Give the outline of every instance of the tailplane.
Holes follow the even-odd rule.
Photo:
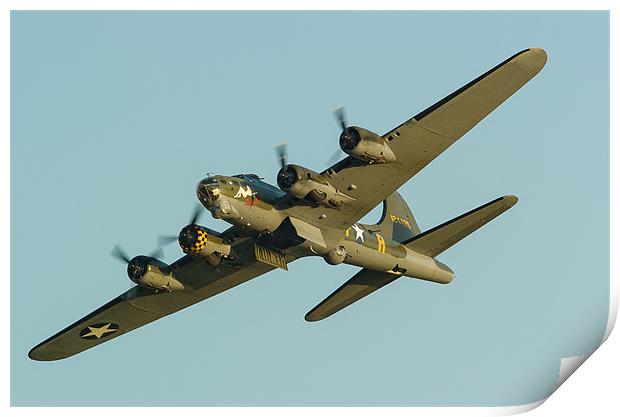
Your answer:
[[[518,200],[517,196],[509,195],[494,200],[449,221],[433,228],[423,233],[415,235],[402,243],[408,248],[416,252],[424,254],[428,256],[435,257],[498,216],[516,204]]]
[[[384,201],[382,219],[377,225],[368,226],[375,230],[379,229],[382,234],[402,243],[410,249],[429,256],[435,257],[476,230],[513,206],[519,200],[514,196],[504,196],[492,201],[425,232],[421,233],[407,205],[397,192]],[[305,321],[318,321],[326,318],[398,279],[400,275],[366,269],[360,271],[305,315]],[[435,260],[441,267],[451,271],[448,267]]]

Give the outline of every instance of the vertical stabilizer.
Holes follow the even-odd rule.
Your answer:
[[[403,242],[420,233],[420,230],[410,208],[398,192],[395,192],[383,202],[383,210],[381,220],[375,225],[367,225],[368,228],[379,233],[385,237],[398,242]]]

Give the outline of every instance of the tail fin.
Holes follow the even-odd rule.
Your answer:
[[[434,257],[443,252],[470,234],[507,210],[517,203],[518,199],[516,196],[508,195],[494,200],[449,221],[418,235],[412,237],[402,243],[412,250],[429,256]]]
[[[414,217],[410,209],[407,204],[397,191],[396,191],[383,202],[383,211],[380,222],[375,225],[367,225],[368,228],[380,233],[385,237],[398,242],[403,242],[420,233],[420,230]]]

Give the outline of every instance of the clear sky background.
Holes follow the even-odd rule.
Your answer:
[[[106,12],[13,12],[11,25],[11,400],[14,405],[514,405],[539,400],[552,391],[562,357],[581,354],[598,347],[607,321],[609,293],[609,22],[605,12],[346,12],[342,13]],[[287,140],[291,161],[321,171],[337,147],[339,129],[330,111],[344,104],[350,122],[382,134],[521,49],[545,47],[550,59],[540,74],[401,189],[423,231],[503,194],[515,194],[521,199],[514,208],[439,257],[457,273],[457,280],[446,286],[403,278],[323,322],[305,323],[304,314],[357,271],[354,266],[329,267],[321,258],[303,259],[232,290],[66,360],[45,363],[28,360],[28,349],[131,287],[123,265],[108,255],[119,242],[133,255],[153,250],[158,233],[176,233],[187,221],[195,201],[195,184],[209,172],[224,174],[255,172],[273,183],[278,168],[273,146]],[[202,224],[222,231],[228,225],[205,215]],[[172,262],[182,254],[177,245],[168,246],[165,261]],[[378,220],[377,209],[365,221]]]

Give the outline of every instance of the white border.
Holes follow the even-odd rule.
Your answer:
[[[617,74],[618,69],[616,47],[618,20],[613,0],[569,1],[557,2],[548,0],[496,1],[477,0],[464,2],[442,0],[409,2],[389,0],[373,3],[366,1],[340,0],[298,1],[294,3],[270,0],[258,2],[247,1],[211,2],[192,0],[163,1],[117,0],[84,2],[73,0],[51,2],[38,0],[10,1],[3,2],[4,10],[0,44],[2,55],[8,58],[10,54],[10,10],[222,10],[282,10],[337,10],[354,8],[368,10],[401,10],[405,9],[428,10],[463,10],[463,4],[470,10],[611,10],[611,74]],[[620,409],[616,400],[618,359],[613,353],[620,343],[617,336],[610,338],[603,348],[576,358],[563,359],[557,388],[562,386],[545,407],[538,408],[535,413],[539,415],[580,415],[595,408],[597,416],[616,415]],[[511,407],[438,408],[434,407],[406,408],[210,408],[208,412],[220,415],[246,414],[271,416],[297,414],[313,415],[317,412],[330,414],[369,415],[381,414],[398,415],[504,415],[524,412],[536,408],[541,402]],[[10,131],[9,120],[10,98],[10,76],[9,65],[4,65],[2,69],[4,106],[1,113],[0,126],[5,126],[4,151],[0,153],[2,174],[0,185],[8,203],[10,179]],[[613,255],[619,253],[616,234],[618,228],[616,217],[612,215],[610,221],[611,234],[610,245],[611,262],[610,307],[605,339],[609,338],[617,317],[618,301],[618,273],[617,262]],[[610,181],[611,213],[618,213],[617,191],[617,158],[618,146],[616,140],[611,140]],[[4,331],[2,348],[5,360],[1,366],[5,376],[3,394],[5,408],[10,406],[10,357],[9,353],[10,333]],[[127,412],[143,414],[183,413],[190,415],[201,415],[206,411],[200,408],[175,408],[171,409],[127,408]],[[2,208],[5,227],[5,238],[0,255],[4,265],[10,265],[10,225],[9,204],[3,204]],[[44,413],[54,415],[79,415],[86,413],[100,415],[108,412],[104,409],[88,408],[47,408]],[[611,77],[611,115],[618,115],[616,78]],[[595,358],[579,371],[579,378],[573,378],[566,383],[562,384],[592,353]],[[10,408],[9,413],[19,415],[42,412],[37,408]],[[10,316],[10,292],[5,284],[5,301],[3,308],[7,321]],[[611,117],[611,138],[618,138],[617,122]]]

